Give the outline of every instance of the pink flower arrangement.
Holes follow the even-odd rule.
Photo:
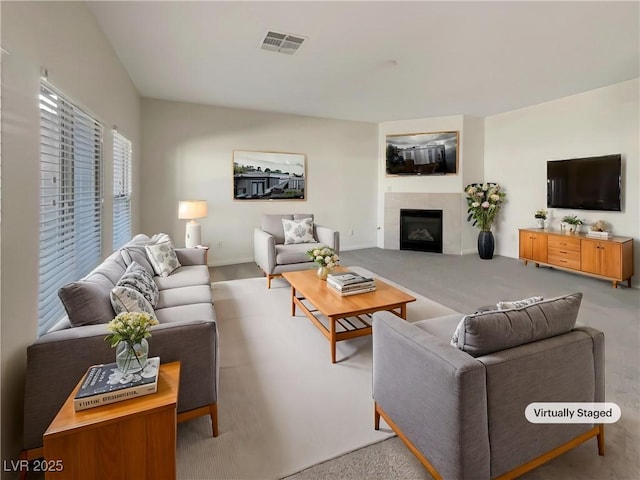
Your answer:
[[[468,206],[468,216],[467,221],[470,221],[482,231],[490,231],[492,225],[501,207],[505,200],[506,194],[502,189],[500,184],[488,182],[483,184],[473,183],[467,186],[464,190],[467,196],[466,199]]]

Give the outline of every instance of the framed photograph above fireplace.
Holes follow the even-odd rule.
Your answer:
[[[435,175],[456,174],[458,167],[458,153],[459,131],[446,131],[444,132],[418,133],[411,134],[391,135],[386,135],[386,175]]]
[[[233,155],[233,170],[234,188],[233,195],[235,200],[306,200],[306,154],[293,153],[234,150]]]

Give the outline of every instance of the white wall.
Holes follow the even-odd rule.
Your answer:
[[[506,186],[508,200],[497,224],[496,254],[518,258],[518,228],[534,226],[533,212],[546,206],[546,161],[551,160],[621,153],[623,157],[623,212],[572,211],[559,209],[552,212],[552,226],[558,228],[561,216],[575,214],[592,222],[598,219],[607,221],[616,235],[634,237],[635,265],[634,285],[639,285],[640,269],[640,154],[639,148],[640,81],[636,79],[584,93],[485,118],[485,176]]]
[[[259,226],[262,213],[314,213],[317,223],[337,229],[341,232],[341,245],[344,250],[375,246],[377,153],[376,148],[377,125],[370,123],[333,120],[148,99],[144,99],[142,105],[142,167],[144,171],[142,178],[141,227],[146,234],[162,231],[170,234],[177,245],[184,245],[185,220],[178,220],[177,209],[179,199],[203,199],[208,201],[209,217],[198,220],[202,227],[202,243],[210,245],[209,262],[212,266],[253,261],[253,228]],[[278,151],[306,154],[307,200],[233,201],[232,150]]]
[[[2,59],[2,161],[1,288],[2,417],[2,460],[16,459],[22,444],[22,408],[27,346],[36,339],[39,241],[39,94],[41,65],[48,68],[50,82],[91,113],[104,125],[105,140],[103,151],[105,162],[105,228],[103,232],[104,251],[111,249],[111,201],[112,171],[111,128],[116,123],[121,133],[133,140],[135,172],[137,170],[139,142],[140,102],[136,90],[83,2],[2,2],[2,47],[9,52]],[[5,471],[2,478],[10,478]]]
[[[455,116],[439,117],[385,122],[379,124],[378,135],[378,217],[377,221],[380,228],[377,237],[377,245],[382,248],[384,244],[384,202],[385,192],[428,193],[458,193],[463,200],[463,189],[468,183],[483,181],[484,120],[482,118],[459,115]],[[456,174],[448,174],[444,176],[395,176],[386,174],[386,135],[438,132],[442,131],[459,131],[458,169]],[[470,225],[462,224],[462,243],[463,251],[473,248],[473,244],[477,235]]]

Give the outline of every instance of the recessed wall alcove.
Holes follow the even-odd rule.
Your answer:
[[[464,211],[462,194],[456,193],[418,193],[396,192],[386,192],[384,200],[384,249],[400,250],[400,209],[442,210],[442,253],[459,255],[463,253],[462,242],[462,223],[467,220],[462,216],[466,210],[466,204]]]

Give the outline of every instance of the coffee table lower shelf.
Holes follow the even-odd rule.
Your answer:
[[[366,311],[346,315],[324,316],[325,322],[314,313],[319,313],[318,309],[308,307],[305,303],[306,298],[296,295],[295,291],[292,287],[292,316],[296,316],[296,306],[300,309],[327,339],[330,343],[332,363],[336,363],[336,343],[340,341],[351,339],[372,334],[372,326],[371,324],[373,311],[370,312]],[[406,320],[406,302],[396,308],[390,308],[387,310]]]

